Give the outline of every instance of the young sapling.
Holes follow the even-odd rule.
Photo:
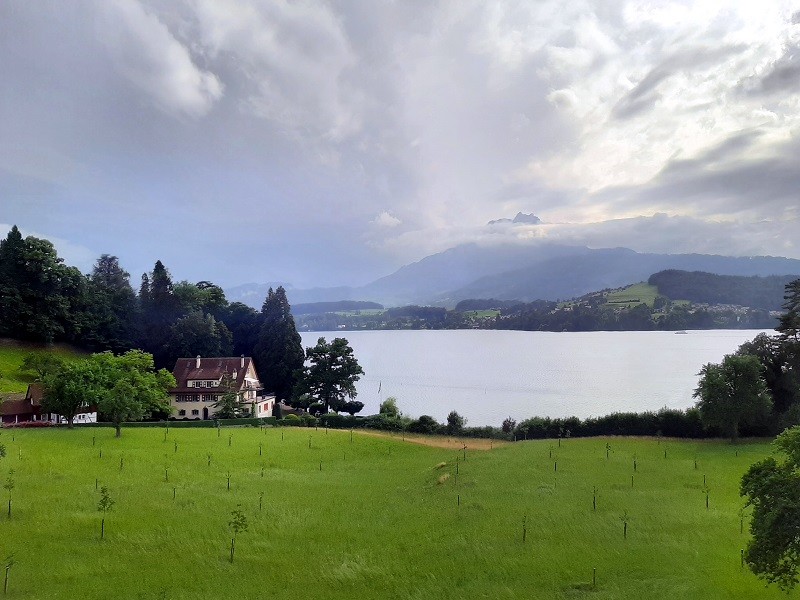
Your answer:
[[[98,503],[98,511],[102,513],[101,526],[101,539],[104,539],[104,534],[105,514],[110,511],[115,503],[115,501],[111,498],[110,493],[107,487],[103,486],[100,491],[100,499]]]
[[[229,521],[229,525],[233,531],[233,536],[231,540],[230,555],[230,561],[232,564],[234,560],[235,544],[236,538],[239,533],[248,531],[248,524],[246,516],[241,509],[241,504],[237,504],[237,508],[231,512],[231,521]]]
[[[9,474],[4,485],[4,489],[8,491],[8,508],[7,515],[10,520],[12,513],[12,492],[15,486],[14,475],[14,469],[10,469]]]

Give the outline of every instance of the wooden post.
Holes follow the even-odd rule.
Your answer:
[[[174,487],[173,488],[173,500],[177,499],[176,498],[176,489],[178,488]]]
[[[167,482],[169,481],[168,476],[168,470],[169,469],[165,468],[165,482]]]
[[[594,487],[593,490],[593,511],[596,512],[596,487]]]
[[[557,472],[557,461],[554,461],[554,472]]]
[[[231,477],[230,472],[228,472],[227,477],[227,489],[229,492],[230,488],[230,481]]]
[[[634,477],[635,476],[631,475],[631,488],[635,487],[634,486]]]
[[[234,536],[231,540],[230,557],[230,561],[232,564],[234,560],[235,542],[235,538]]]
[[[595,588],[596,588],[596,568],[593,568],[592,583],[592,587]]]
[[[624,539],[628,538],[627,537],[627,523],[625,520],[624,525]]]
[[[457,505],[460,506],[460,493],[457,497]]]
[[[262,456],[263,446],[264,445],[260,443],[259,446],[259,456]]]
[[[744,566],[744,551],[742,548],[740,551],[740,567],[743,568]]]
[[[522,540],[524,544],[526,540],[526,538],[527,526],[526,528],[527,515],[524,515],[523,520],[523,531]]]
[[[104,539],[104,520],[105,522],[104,516],[101,520],[101,539]]]
[[[8,588],[9,577],[9,573],[11,566],[12,565],[8,564],[5,569],[4,588],[4,595],[7,594]]]
[[[96,482],[95,489],[98,490],[98,484],[99,482],[97,478],[96,477]]]

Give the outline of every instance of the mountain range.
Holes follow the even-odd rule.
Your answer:
[[[347,300],[367,300],[390,306],[414,304],[452,307],[461,300],[473,298],[489,298],[524,301],[569,299],[601,289],[615,288],[646,280],[654,273],[668,269],[740,276],[800,275],[800,260],[769,256],[743,257],[697,254],[663,254],[641,253],[625,248],[592,249],[587,247],[544,243],[533,245],[507,244],[487,247],[472,243],[457,246],[404,266],[391,274],[359,287],[297,289],[283,283],[291,304]],[[269,288],[281,284],[273,282],[269,284],[249,284],[226,289],[226,298],[260,308]]]

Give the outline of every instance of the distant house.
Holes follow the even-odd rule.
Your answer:
[[[67,423],[67,419],[61,415],[54,413],[42,413],[42,401],[45,394],[41,384],[35,383],[29,385],[25,394],[9,394],[6,400],[0,404],[0,418],[4,424],[11,424],[35,421],[48,421],[55,424]],[[74,423],[76,424],[97,422],[97,411],[95,407],[83,407],[75,414]]]
[[[180,419],[213,419],[218,410],[217,404],[229,388],[236,392],[241,410],[253,417],[267,417],[272,415],[275,401],[274,395],[264,395],[251,357],[237,357],[197,358],[179,358],[172,373],[176,380],[176,387],[169,391],[172,417]]]
[[[13,393],[6,394],[0,402],[0,419],[3,424],[12,424],[20,422],[38,420],[38,410],[27,401],[24,393]]]

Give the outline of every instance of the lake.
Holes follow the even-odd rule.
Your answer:
[[[357,399],[365,403],[363,415],[376,413],[382,400],[395,395],[402,413],[415,417],[428,413],[442,423],[451,410],[457,410],[473,426],[490,425],[499,426],[508,415],[518,421],[532,416],[577,417],[597,416],[619,411],[655,411],[663,407],[683,409],[695,404],[692,395],[698,380],[697,373],[706,362],[720,362],[724,355],[734,352],[741,343],[752,339],[761,331],[743,330],[690,331],[684,335],[671,332],[575,332],[565,333],[481,330],[447,330],[443,331],[369,331],[305,332],[301,334],[304,347],[314,345],[319,337],[346,337],[365,373],[357,385]]]

